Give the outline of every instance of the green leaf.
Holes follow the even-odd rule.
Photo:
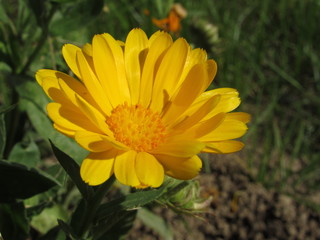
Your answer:
[[[42,192],[46,191],[51,188],[57,185],[57,183],[54,179],[50,177],[40,173],[34,169],[28,169],[23,165],[2,160],[0,160],[0,202],[11,201],[15,199],[25,199]]]
[[[51,144],[52,148],[55,155],[61,165],[70,177],[77,187],[82,195],[85,199],[89,199],[93,194],[93,189],[83,181],[80,175],[80,168],[78,164],[70,157],[59,149],[52,143]]]
[[[71,227],[66,223],[60,219],[58,219],[58,223],[61,230],[64,231],[68,238],[68,239],[75,240],[81,240],[81,238],[75,234]]]
[[[16,104],[5,107],[0,107],[0,159],[2,159],[6,143],[6,129],[4,117],[4,114],[12,110],[16,105]]]
[[[109,202],[101,205],[98,210],[97,219],[102,219],[107,217],[113,213],[119,211],[128,210],[132,210],[143,206],[159,198],[166,192],[167,187],[164,183],[160,188],[156,189],[148,190],[132,193]]]
[[[39,0],[28,0],[29,6],[30,8],[33,12],[39,26],[43,27],[44,26],[47,24],[47,16],[49,11],[47,6],[49,1]]]
[[[94,239],[102,240],[109,239],[116,240],[120,240],[125,239],[125,237],[132,227],[135,219],[136,219],[137,212],[138,211],[135,210],[131,211],[125,211],[119,212],[113,216],[107,219],[98,225],[93,231],[94,233],[93,232]]]
[[[154,213],[145,208],[140,208],[138,211],[138,218],[147,226],[151,228],[157,232],[162,236],[164,240],[173,240],[173,232],[171,227],[165,222],[163,218],[160,217]]]
[[[50,208],[46,208],[38,215],[33,217],[31,222],[31,226],[41,233],[43,234],[49,231],[49,230],[57,225],[57,219],[63,219],[64,221],[68,219],[68,215],[66,210],[60,205],[55,205]]]
[[[23,203],[19,202],[21,203],[5,204],[0,204],[0,234],[1,232],[3,238],[8,240],[12,239],[17,240],[23,240],[27,239],[29,231],[29,226],[28,221],[26,217],[25,210]]]
[[[65,171],[59,163],[54,164],[56,165],[49,166],[49,167],[45,169],[45,172],[51,176],[57,181],[62,184],[65,181],[66,177],[66,173]]]
[[[26,144],[22,142],[16,144],[11,151],[8,158],[9,161],[19,163],[29,167],[35,167],[40,161],[40,152],[37,145],[32,141],[29,142],[31,143]]]
[[[0,115],[4,114],[9,112],[15,108],[17,104],[13,104],[9,106],[1,106],[0,109]]]
[[[6,143],[6,130],[4,118],[3,114],[0,114],[0,158],[3,158],[3,155]]]
[[[64,8],[61,8],[61,12],[60,17],[56,16],[56,18],[52,21],[54,21],[51,26],[50,29],[54,35],[66,37],[71,32],[75,31],[79,31],[79,29],[82,29],[96,18],[102,10],[103,6],[103,0],[94,0],[96,1],[88,0],[79,0],[68,4],[66,3],[64,4]]]

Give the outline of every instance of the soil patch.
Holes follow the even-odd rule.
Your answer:
[[[182,216],[177,214],[166,208],[157,208],[153,210],[160,215],[171,225],[174,232],[174,239],[179,240],[223,240],[227,239],[238,240],[258,240],[262,239],[275,240],[285,240],[296,239],[307,240],[320,239],[320,213],[300,204],[289,197],[266,189],[260,184],[254,182],[251,178],[242,162],[233,155],[233,158],[224,156],[215,156],[210,161],[211,174],[200,174],[199,179],[203,196],[212,196],[212,200],[207,212],[200,216],[204,219],[188,216]],[[127,238],[129,240],[164,240],[164,239],[137,219],[132,230]]]

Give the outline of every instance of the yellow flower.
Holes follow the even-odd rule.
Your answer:
[[[84,181],[90,185],[98,185],[104,182],[113,174],[121,183],[138,188],[161,186],[165,174],[178,179],[190,179],[196,176],[203,165],[197,154],[201,152],[218,153],[228,153],[238,151],[243,148],[243,143],[231,139],[239,138],[246,132],[249,115],[245,113],[228,113],[240,105],[237,90],[229,88],[222,88],[204,92],[213,80],[217,70],[217,66],[214,60],[207,60],[206,52],[200,48],[192,50],[184,38],[180,38],[174,42],[168,33],[158,31],[148,38],[142,29],[133,29],[127,36],[125,43],[116,40],[109,34],[95,35],[91,44],[86,44],[81,48],[67,43],[62,50],[65,61],[78,79],[58,71],[42,69],[36,73],[36,79],[53,102],[49,103],[47,107],[48,114],[58,131],[72,138],[90,152],[81,165],[81,175]]]

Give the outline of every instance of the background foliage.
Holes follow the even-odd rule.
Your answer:
[[[120,0],[116,1],[90,0],[0,0],[0,156],[1,160],[0,165],[0,233],[10,239],[24,239],[31,234],[34,239],[49,239],[54,236],[58,239],[63,238],[63,231],[73,237],[66,222],[79,205],[80,196],[73,183],[77,183],[77,175],[72,182],[68,180],[64,171],[73,160],[68,162],[68,155],[79,164],[87,153],[73,142],[55,131],[46,115],[45,106],[48,100],[34,80],[34,74],[38,69],[48,68],[70,73],[61,56],[61,46],[66,43],[72,43],[80,46],[91,41],[93,34],[108,32],[116,38],[122,40],[133,27],[141,27],[149,35],[158,29],[152,24],[151,17],[162,18],[166,17],[173,0]],[[180,1],[188,12],[188,16],[182,20],[182,31],[173,38],[180,36],[186,38],[193,46],[206,49],[210,57],[216,60],[219,68],[217,77],[211,87],[232,87],[238,89],[243,103],[240,110],[250,112],[253,117],[248,133],[245,137],[246,147],[242,154],[243,158],[254,178],[266,186],[287,194],[319,210],[319,202],[313,200],[320,189],[320,107],[320,70],[318,20],[320,16],[320,0],[282,0],[277,2],[270,0],[257,1],[243,0],[235,1],[201,0]],[[136,207],[136,202],[123,199],[126,205],[118,205],[117,211],[111,214],[120,214],[124,209]],[[59,164],[52,157],[51,145],[48,139],[56,146],[56,151],[62,150]],[[96,189],[89,190],[80,186],[81,195],[89,194]],[[110,235],[97,228],[97,234],[104,236]],[[24,185],[14,179],[25,179]],[[150,196],[153,200],[158,196],[158,192]],[[149,219],[148,212],[141,217]],[[161,225],[161,219],[152,219]],[[132,220],[135,216],[135,212],[130,212]],[[96,221],[106,221],[103,216]],[[101,207],[108,212],[108,206]],[[119,219],[118,224],[124,219]]]

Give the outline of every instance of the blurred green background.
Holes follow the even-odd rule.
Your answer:
[[[173,38],[184,37],[192,46],[206,49],[210,58],[216,59],[218,66],[218,73],[211,88],[222,87],[231,87],[239,90],[242,103],[239,109],[252,114],[252,121],[249,126],[248,134],[243,138],[246,146],[241,155],[254,179],[267,187],[288,195],[320,211],[319,193],[320,189],[320,46],[319,22],[320,16],[320,0],[264,0],[260,1],[244,0],[224,1],[214,0],[180,1],[188,15],[181,21],[182,29],[179,34],[174,34]],[[94,34],[108,32],[117,39],[124,40],[128,32],[135,27],[141,27],[149,36],[158,29],[151,21],[152,17],[160,19],[166,17],[173,3],[173,0],[108,0],[0,0],[0,105],[6,121],[5,127],[7,134],[6,145],[2,144],[4,159],[15,158],[11,153],[18,154],[21,149],[38,158],[33,166],[38,166],[40,162],[50,155],[50,148],[46,139],[50,138],[62,145],[70,144],[69,154],[79,160],[86,154],[74,146],[72,142],[53,132],[42,107],[46,99],[35,84],[34,75],[37,70],[43,68],[56,69],[65,72],[70,72],[61,55],[61,49],[64,43],[72,43],[80,46],[91,41]],[[9,111],[6,107],[18,104],[14,109]]]

